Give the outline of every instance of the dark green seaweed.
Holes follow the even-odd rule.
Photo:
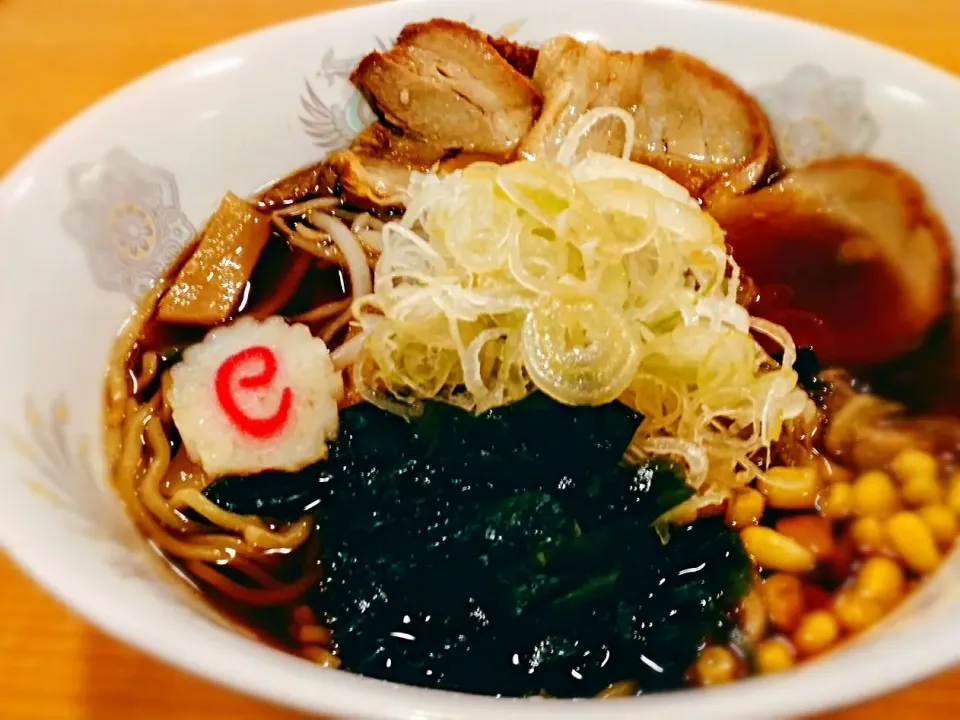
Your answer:
[[[523,696],[544,692],[559,697],[590,696],[612,682],[635,678],[644,692],[677,687],[706,637],[723,633],[728,612],[747,589],[750,566],[737,536],[715,518],[675,530],[665,546],[652,526],[659,516],[692,494],[678,465],[660,460],[629,467],[620,461],[642,418],[619,403],[598,407],[567,407],[538,394],[523,401],[476,416],[447,405],[426,402],[422,416],[408,422],[365,404],[343,410],[339,437],[327,460],[296,473],[221,478],[205,490],[208,497],[224,509],[286,520],[314,513],[321,532],[324,581],[315,596],[316,609],[332,628],[344,668],[390,681],[484,694]]]

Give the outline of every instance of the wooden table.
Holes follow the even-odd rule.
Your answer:
[[[260,26],[349,4],[349,0],[0,0],[0,173],[49,132],[97,98],[133,78],[183,54]],[[105,637],[33,586],[10,562],[0,556],[0,718],[58,720],[150,720],[230,718],[234,720],[291,720],[302,716],[249,700],[185,675]],[[960,21],[960,3],[949,0],[737,0],[742,4],[814,20],[875,39],[918,56],[960,73],[960,47],[955,40]],[[959,669],[896,695],[829,716],[833,720],[868,720],[900,715],[912,718],[952,718],[960,714],[960,673]]]

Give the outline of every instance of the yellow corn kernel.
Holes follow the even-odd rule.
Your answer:
[[[884,533],[883,525],[880,520],[874,517],[861,517],[852,522],[849,529],[850,534],[857,548],[861,553],[868,554],[876,553],[885,549],[887,543]]]
[[[701,651],[695,663],[695,668],[698,679],[702,685],[715,685],[729,682],[735,678],[738,664],[735,655],[728,649],[721,646],[708,646]]]
[[[768,569],[785,572],[801,573],[811,570],[815,563],[815,557],[809,550],[794,540],[770,528],[759,526],[745,528],[741,531],[740,536],[746,550],[755,564]]]
[[[596,699],[605,699],[631,696],[636,695],[639,688],[636,682],[627,680],[623,680],[612,684],[602,690],[596,695]]]
[[[960,516],[960,470],[952,475],[948,484],[947,505],[955,515]]]
[[[792,575],[777,573],[766,579],[760,587],[760,594],[769,619],[779,630],[791,631],[796,628],[802,616],[804,608],[803,588],[799,579]]]
[[[884,609],[878,601],[870,597],[861,595],[848,589],[840,592],[835,598],[833,604],[833,611],[842,626],[850,632],[859,632],[871,626],[883,617]]]
[[[745,488],[736,492],[729,502],[726,513],[726,524],[732,528],[741,528],[757,524],[763,515],[766,503],[765,496],[754,488]]]
[[[958,532],[958,519],[947,506],[940,504],[932,504],[917,510],[918,514],[931,532],[938,544],[947,547],[953,544]]]
[[[903,593],[905,581],[904,574],[898,563],[887,557],[871,557],[866,560],[858,571],[855,584],[855,591],[860,595],[874,599],[883,607],[890,607],[898,601]]]
[[[842,482],[849,483],[853,481],[853,473],[845,467],[839,464],[829,461],[822,455],[817,457],[818,465],[818,472],[820,477],[823,482],[828,483]]]
[[[814,655],[822,652],[831,646],[836,641],[839,634],[839,628],[837,620],[828,612],[823,609],[806,614],[802,619],[793,637],[794,644],[798,651],[806,655]]]
[[[928,574],[938,567],[942,558],[935,541],[933,534],[917,513],[903,511],[895,514],[886,521],[885,532],[893,548],[910,568],[920,574]]]
[[[327,628],[320,625],[304,625],[298,627],[294,634],[297,640],[303,645],[312,645],[329,646],[332,641],[332,632]]]
[[[341,661],[339,657],[335,655],[329,650],[325,648],[316,646],[305,646],[300,651],[301,655],[308,660],[324,667],[336,669],[340,667]]]
[[[827,560],[833,555],[835,546],[832,524],[828,519],[812,513],[805,513],[781,518],[776,522],[775,529],[782,534],[793,539],[812,552],[818,560]]]
[[[875,470],[864,473],[857,478],[853,485],[853,511],[860,516],[876,517],[882,519],[887,517],[897,510],[899,501],[896,489],[892,480],[888,474],[881,471]]]
[[[292,619],[295,624],[300,625],[315,625],[318,623],[318,619],[314,611],[308,605],[300,605],[295,608],[292,614]]]
[[[890,467],[894,473],[903,483],[914,477],[924,476],[936,479],[938,474],[938,464],[934,456],[927,452],[916,449],[904,449],[893,460]]]
[[[900,495],[905,504],[916,507],[940,502],[942,497],[942,489],[936,476],[918,474],[905,479],[901,488]]]
[[[836,482],[827,486],[826,493],[820,498],[820,511],[826,517],[834,520],[846,518],[851,514],[853,507],[853,487],[851,483],[843,482]]]
[[[817,471],[814,467],[778,467],[769,468],[764,475],[758,479],[757,484],[760,491],[766,496],[768,505],[772,507],[784,509],[802,509],[811,508],[815,505],[819,482]]]
[[[764,603],[759,591],[755,587],[751,589],[742,599],[738,609],[738,620],[743,633],[754,642],[758,642],[766,635],[767,619]]]
[[[757,646],[754,657],[756,668],[759,673],[767,674],[779,672],[789,669],[795,662],[795,653],[793,648],[785,639],[777,637],[769,639],[762,642]]]

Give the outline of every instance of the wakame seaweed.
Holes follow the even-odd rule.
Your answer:
[[[415,685],[508,696],[590,696],[612,682],[634,678],[644,692],[679,687],[704,638],[723,632],[727,613],[747,589],[750,565],[737,536],[717,518],[674,529],[665,546],[652,526],[658,516],[691,495],[679,466],[662,459],[631,467],[620,461],[642,418],[618,402],[600,407],[569,407],[535,394],[526,400],[476,416],[441,403],[426,403],[422,416],[408,422],[364,403],[342,411],[339,438],[327,460],[293,474],[274,473],[221,479],[208,486],[206,496],[225,509],[288,520],[315,512],[322,537],[323,583],[315,595],[316,609],[331,627],[344,668],[375,677]]]

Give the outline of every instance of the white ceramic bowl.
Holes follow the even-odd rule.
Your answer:
[[[235,40],[173,64],[114,94],[62,129],[19,165],[0,186],[0,225],[3,229],[5,280],[0,285],[0,369],[0,418],[9,438],[0,451],[3,468],[0,537],[3,547],[42,584],[106,632],[176,665],[230,687],[298,708],[346,717],[553,720],[568,718],[749,718],[805,714],[895,688],[960,661],[960,563],[955,560],[884,625],[831,655],[781,676],[749,680],[732,686],[592,704],[551,701],[504,701],[401,687],[317,667],[264,647],[235,632],[168,576],[126,520],[104,482],[100,445],[101,383],[110,341],[132,307],[133,300],[198,228],[226,190],[247,193],[337,147],[366,122],[369,111],[353,95],[346,78],[359,55],[386,43],[409,21],[447,15],[530,43],[564,32],[626,50],[664,45],[689,51],[721,69],[761,97],[794,164],[825,154],[866,151],[897,161],[922,179],[955,235],[960,238],[960,212],[954,168],[960,167],[960,81],[908,57],[826,29],[712,3],[660,0],[415,0],[368,7],[295,22]]]

